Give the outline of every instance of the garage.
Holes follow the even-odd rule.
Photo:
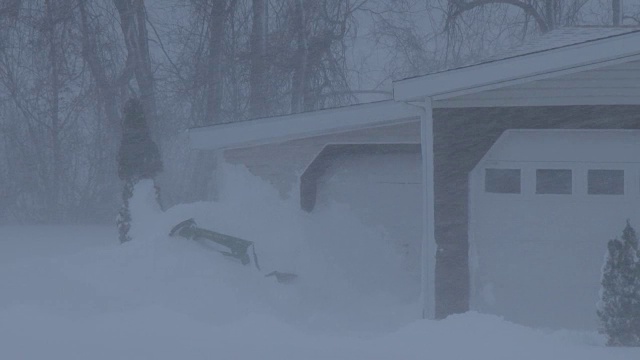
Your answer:
[[[500,137],[471,174],[470,256],[472,280],[471,307],[476,310],[503,315],[506,319],[530,326],[554,328],[595,329],[598,325],[596,311],[602,266],[608,240],[620,235],[627,219],[638,225],[640,186],[638,154],[640,150],[640,132],[632,130],[508,130]]]

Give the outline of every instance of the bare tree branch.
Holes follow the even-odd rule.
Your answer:
[[[527,14],[534,18],[541,32],[545,32],[549,31],[550,27],[549,25],[542,15],[529,3],[518,0],[476,0],[468,2],[461,0],[450,0],[455,6],[454,12],[447,17],[446,27],[450,26],[450,23],[454,21],[463,13],[478,7],[490,4],[503,4],[515,6],[523,10]]]

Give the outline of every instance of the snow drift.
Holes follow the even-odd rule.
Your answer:
[[[0,227],[0,281],[3,291],[0,301],[0,358],[17,359],[65,358],[72,359],[205,359],[213,358],[259,359],[485,359],[636,359],[640,353],[637,349],[614,349],[602,347],[603,337],[587,333],[546,333],[511,324],[493,316],[470,313],[439,321],[416,320],[418,313],[414,295],[402,280],[402,265],[380,235],[356,224],[347,209],[338,206],[331,212],[312,219],[298,211],[294,203],[281,201],[266,185],[238,169],[234,184],[240,190],[218,204],[205,203],[177,206],[163,213],[153,206],[152,186],[143,184],[132,200],[134,241],[119,246],[115,229],[96,227]],[[264,272],[236,263],[209,248],[207,243],[166,236],[176,222],[193,217],[202,226],[254,241]],[[301,276],[293,285],[282,285],[263,275],[270,270],[293,272]]]

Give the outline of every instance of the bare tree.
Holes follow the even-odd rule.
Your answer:
[[[296,0],[290,10],[290,37],[293,47],[289,61],[292,70],[291,95],[291,112],[307,111],[323,107],[326,100],[334,100],[333,105],[349,102],[349,85],[345,55],[345,42],[351,26],[354,26],[355,14],[367,1],[354,2],[347,0],[324,0],[320,1]]]
[[[582,0],[448,0],[446,4],[444,31],[447,37],[447,63],[454,65],[460,65],[488,55],[502,47],[502,48],[520,44],[531,36],[547,32],[561,26],[573,26],[579,24],[583,21],[583,10],[588,1]],[[486,51],[485,45],[491,45],[492,49]]]
[[[127,57],[126,66],[131,68],[134,73],[140,97],[143,103],[144,111],[152,126],[157,126],[158,121],[154,77],[149,49],[149,38],[147,28],[147,15],[145,5],[143,0],[112,0],[119,14],[122,33],[127,51]]]
[[[22,167],[21,172],[27,172],[33,180],[17,185],[18,194],[14,208],[31,208],[32,212],[29,217],[43,221],[59,221],[69,217],[79,200],[82,186],[88,183],[85,166],[88,152],[79,151],[84,141],[82,136],[83,126],[92,126],[79,120],[87,113],[88,89],[85,82],[87,78],[80,60],[80,50],[75,38],[79,35],[73,10],[76,1],[70,0],[55,1],[45,0],[41,2],[21,3],[14,22],[3,28],[2,35],[4,45],[0,51],[0,82],[18,116],[16,123],[7,128],[8,134],[22,136],[25,141],[17,145],[21,152],[17,154],[26,165]]]
[[[250,64],[250,82],[249,117],[254,118],[270,114],[267,82],[268,70],[268,24],[269,22],[268,1],[264,0],[252,0],[252,22]]]
[[[475,8],[491,4],[504,4],[514,6],[521,9],[526,15],[532,17],[535,21],[540,31],[545,32],[549,31],[553,27],[554,11],[554,4],[559,2],[552,0],[544,0],[544,15],[539,12],[540,9],[535,7],[531,2],[516,0],[475,0],[471,1],[457,0],[451,0],[451,11],[447,19],[447,23],[454,21],[463,13],[474,9]]]
[[[115,68],[116,64],[106,64],[105,54],[113,58],[120,54],[116,53],[106,54],[100,52],[99,47],[107,45],[100,37],[106,35],[107,29],[105,25],[100,23],[98,14],[92,11],[91,5],[88,0],[78,0],[78,8],[80,19],[82,50],[83,59],[87,64],[96,85],[98,92],[98,99],[103,107],[108,125],[115,133],[119,133],[120,129],[120,117],[119,113],[120,103],[118,94],[119,89],[123,88],[133,75],[133,68],[130,61],[126,63],[119,75],[115,73],[118,70],[113,69],[111,75],[108,67]],[[116,39],[108,39],[111,43],[109,47],[113,50],[116,46],[113,45]]]
[[[553,29],[559,25],[571,25],[576,23],[578,19],[577,17],[581,9],[587,2],[583,0],[478,0],[450,0],[449,14],[447,16],[447,23],[446,27],[450,27],[452,22],[454,22],[464,13],[480,7],[491,5],[507,5],[519,9],[526,19],[533,19],[539,31],[543,33]]]
[[[50,213],[68,219],[82,207],[96,209],[111,206],[112,211],[100,210],[100,214],[112,214],[116,207],[110,199],[118,185],[114,170],[116,146],[120,133],[122,104],[133,94],[140,98],[170,174],[159,179],[169,179],[164,187],[173,192],[170,203],[211,198],[211,176],[216,167],[213,154],[193,154],[174,135],[186,127],[234,121],[271,115],[312,110],[357,102],[359,93],[383,93],[387,81],[475,61],[555,28],[592,21],[618,23],[610,15],[623,5],[615,0],[566,0],[246,0],[165,0],[161,3],[138,0],[0,0],[0,145],[6,149],[0,156],[0,178],[9,182],[4,200],[12,212],[32,215],[42,220]],[[623,20],[626,24],[635,23],[639,11],[626,3]]]

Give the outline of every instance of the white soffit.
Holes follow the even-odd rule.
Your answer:
[[[635,30],[621,34],[560,47],[487,62],[425,75],[406,79],[394,82],[394,99],[398,101],[421,101],[428,97],[438,100],[442,100],[455,97],[558,76],[569,74],[640,59],[640,31]]]
[[[244,121],[189,129],[188,134],[192,148],[205,150],[238,148],[254,146],[353,130],[364,128],[408,121],[417,121],[422,111],[416,106],[390,100],[377,102],[282,116]]]

